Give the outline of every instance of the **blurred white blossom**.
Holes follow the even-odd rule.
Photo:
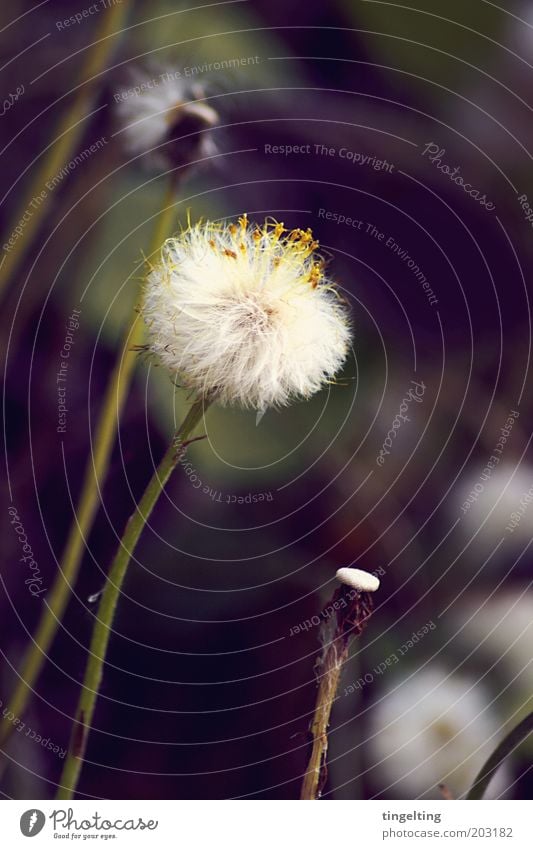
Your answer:
[[[151,73],[138,66],[128,68],[129,82],[115,93],[118,135],[125,150],[132,156],[147,154],[146,161],[150,165],[165,168],[189,164],[193,160],[212,156],[216,151],[212,136],[208,131],[218,123],[218,113],[204,100],[205,92],[199,83],[190,84],[182,80],[179,71],[168,68]]]
[[[397,796],[401,798],[442,798],[438,787],[440,783],[447,784],[455,798],[466,794],[479,771],[500,740],[500,721],[489,706],[490,698],[485,687],[464,674],[450,674],[441,665],[431,665],[391,682],[388,689],[380,693],[371,709],[371,725],[372,737],[369,741],[371,762],[378,770],[384,795]],[[505,770],[503,766],[489,787],[489,796],[494,797],[502,793],[507,785]]]
[[[492,469],[486,467],[472,472],[459,491],[458,500],[458,511],[465,531],[474,547],[489,544],[494,545],[505,536],[508,544],[511,540],[522,545],[529,542],[533,536],[533,467],[525,464],[518,466],[510,462],[505,462]]]
[[[506,678],[510,684],[511,695],[520,688],[523,699],[524,692],[529,699],[533,696],[533,593],[525,588],[514,591],[505,589],[496,591],[490,599],[480,596],[460,600],[451,609],[450,623],[458,641],[468,647],[478,647],[493,663],[499,660],[508,671]],[[500,668],[498,674],[502,676]]]

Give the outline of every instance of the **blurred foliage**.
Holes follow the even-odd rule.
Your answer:
[[[355,26],[362,26],[367,40],[367,46],[375,61],[384,61],[386,65],[399,71],[397,86],[416,87],[424,97],[442,97],[442,90],[432,91],[432,86],[436,84],[457,92],[463,91],[472,73],[472,67],[479,67],[489,74],[501,59],[503,50],[500,44],[504,40],[509,18],[492,3],[465,2],[461,0],[435,0],[425,7],[421,2],[383,2],[379,0],[363,0],[355,3],[350,0],[341,0],[343,7]],[[402,79],[402,71],[411,76]]]

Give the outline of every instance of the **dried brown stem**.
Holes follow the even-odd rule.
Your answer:
[[[317,678],[319,685],[315,709],[310,729],[313,741],[311,754],[304,778],[300,799],[305,800],[316,800],[320,797],[327,778],[328,731],[332,707],[335,700],[343,665],[348,657],[351,638],[360,634],[365,626],[372,612],[372,600],[370,595],[340,587],[322,613],[324,620],[320,630],[320,636],[323,646],[322,654],[318,661]],[[335,613],[327,614],[333,608]]]

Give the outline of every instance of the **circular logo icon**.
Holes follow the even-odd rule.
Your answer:
[[[45,824],[46,818],[44,813],[37,809],[31,809],[22,814],[20,821],[20,829],[23,835],[27,837],[33,837],[40,833]]]

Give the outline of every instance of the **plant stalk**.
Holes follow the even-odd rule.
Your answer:
[[[60,120],[54,133],[54,137],[43,160],[16,210],[11,228],[7,231],[6,243],[21,219],[25,219],[24,234],[16,240],[11,250],[4,253],[3,261],[0,265],[0,297],[4,292],[10,279],[20,267],[31,246],[32,242],[48,212],[52,193],[46,189],[46,183],[53,177],[69,162],[85,128],[84,120],[88,115],[99,80],[99,76],[106,67],[110,56],[122,31],[132,0],[123,0],[107,7],[80,73],[77,91],[71,106]],[[36,198],[40,201],[38,205],[34,205]],[[29,209],[30,217],[26,218]]]
[[[99,504],[99,491],[106,477],[118,427],[118,422],[127,397],[137,359],[137,355],[133,349],[143,342],[144,326],[142,321],[135,312],[132,324],[128,323],[105,394],[94,437],[94,450],[87,464],[77,507],[59,565],[59,569],[43,609],[34,638],[23,656],[16,686],[6,709],[16,717],[22,718],[36,682],[46,661],[52,642],[58,630],[78,574],[86,544]],[[177,177],[171,176],[161,211],[157,219],[151,244],[150,255],[156,251],[168,235],[174,214],[174,201]],[[0,747],[4,747],[15,726],[4,717],[0,724]]]
[[[207,401],[200,399],[193,404],[149,482],[139,503],[128,521],[111,566],[99,606],[93,630],[81,693],[75,715],[71,737],[56,799],[72,799],[76,789],[82,767],[100,685],[116,607],[128,566],[147,521],[172,472],[182,457],[187,444],[187,439],[201,420],[208,405]]]
[[[334,642],[327,651],[324,661],[324,672],[321,679],[317,696],[315,711],[310,729],[313,740],[312,751],[303,783],[300,800],[316,800],[320,795],[326,776],[326,762],[328,746],[328,730],[331,712],[338,688],[342,668],[348,656],[348,645],[340,650]]]
[[[466,798],[469,800],[482,800],[493,777],[501,764],[523,741],[533,730],[533,713],[530,713],[503,739],[486,762],[478,774]]]
[[[361,634],[368,621],[374,606],[370,593],[353,590],[348,591],[345,585],[336,590],[330,603],[321,614],[323,620],[320,630],[320,637],[323,647],[322,653],[317,663],[319,686],[314,713],[310,728],[312,739],[312,749],[300,796],[301,800],[319,800],[327,778],[328,731],[333,703],[335,701],[343,666],[348,657],[351,639]],[[336,612],[331,614],[333,608]]]

